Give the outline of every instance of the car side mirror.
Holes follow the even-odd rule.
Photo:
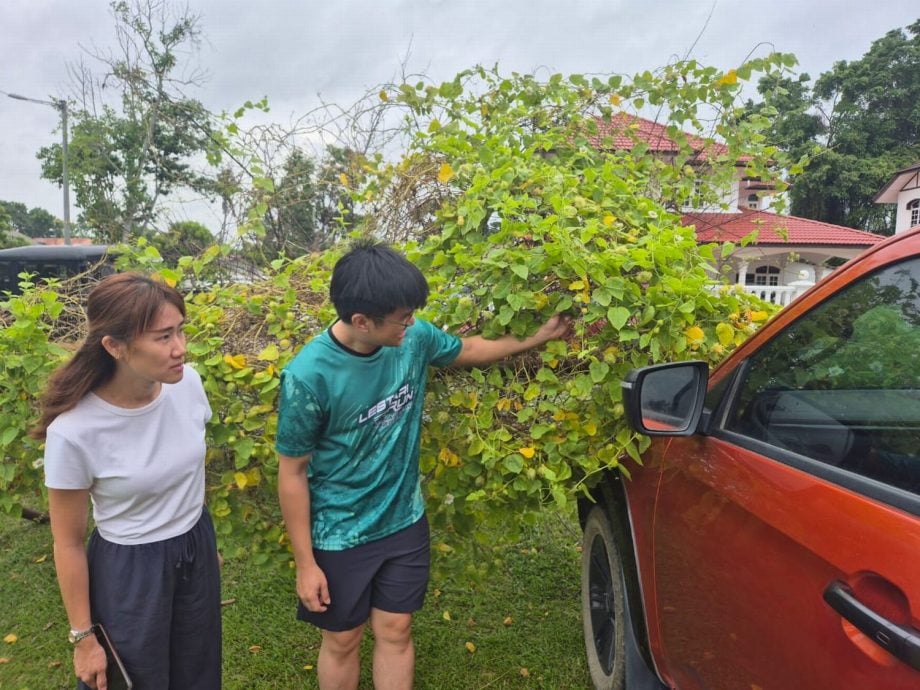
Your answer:
[[[656,365],[631,370],[622,383],[627,420],[633,430],[651,436],[690,436],[698,431],[708,383],[708,364],[701,361],[682,362]]]

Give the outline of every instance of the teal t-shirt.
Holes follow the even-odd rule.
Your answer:
[[[444,333],[426,321],[416,319],[399,347],[383,347],[367,355],[356,353],[339,344],[328,329],[308,343],[282,371],[276,447],[279,453],[293,457],[312,455],[306,471],[309,480],[313,547],[325,550],[341,550],[388,536],[420,519],[425,511],[419,484],[419,453],[421,426],[428,365],[447,366],[457,357],[463,344],[458,337]]]

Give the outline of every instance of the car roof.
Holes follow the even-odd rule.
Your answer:
[[[0,250],[0,261],[24,260],[33,261],[79,259],[90,259],[99,258],[105,255],[110,247],[106,245],[28,245]]]

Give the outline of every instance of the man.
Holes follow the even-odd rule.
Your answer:
[[[418,268],[388,246],[367,240],[356,243],[334,266],[329,295],[339,318],[331,327],[309,342],[283,371],[276,447],[279,454],[279,500],[294,552],[297,573],[298,617],[322,629],[317,675],[321,690],[357,689],[360,671],[359,650],[365,624],[369,621],[374,635],[373,676],[377,690],[404,690],[412,687],[415,662],[411,630],[412,613],[422,607],[429,576],[429,534],[419,482],[419,450],[424,393],[429,365],[463,367],[482,366],[568,335],[569,318],[556,315],[526,340],[506,336],[492,341],[476,336],[460,339],[412,315],[427,302],[428,284]]]

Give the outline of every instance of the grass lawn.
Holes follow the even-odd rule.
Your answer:
[[[549,514],[547,520],[507,553],[506,565],[484,584],[432,582],[424,609],[417,614],[414,625],[417,660],[416,687],[422,690],[499,690],[512,688],[581,689],[590,687],[584,657],[579,610],[579,531],[574,522]],[[52,559],[50,528],[0,515],[0,639],[0,690],[71,690],[75,687],[65,614],[59,598]],[[223,570],[224,680],[225,690],[315,688],[319,635],[314,629],[295,620],[293,575],[253,566],[244,560],[227,560]],[[370,689],[370,636],[363,646],[363,673],[360,687]]]

